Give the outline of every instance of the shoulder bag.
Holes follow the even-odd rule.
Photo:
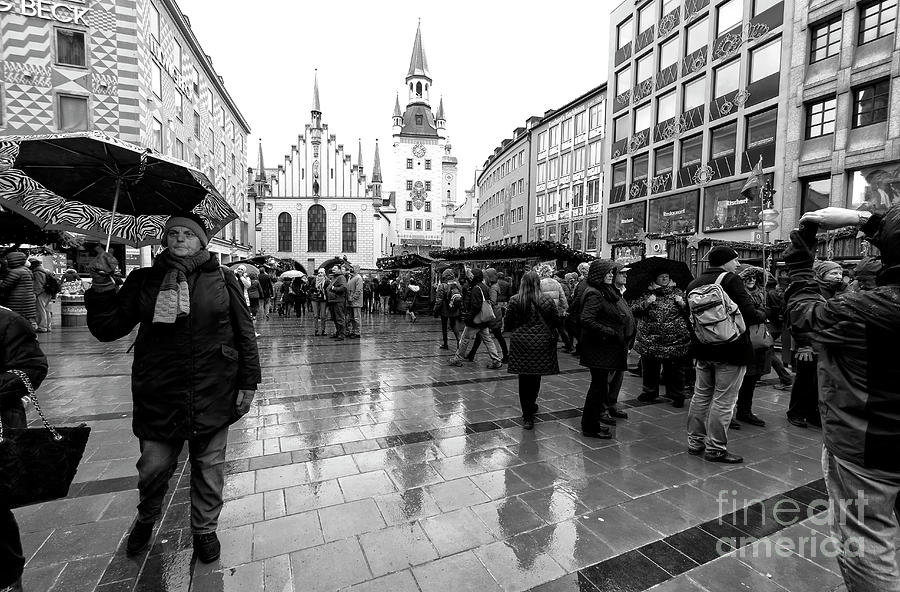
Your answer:
[[[478,288],[482,295],[483,299],[480,310],[473,319],[473,323],[478,324],[487,323],[496,319],[496,316],[491,302],[489,298],[485,296],[482,288],[479,285]]]

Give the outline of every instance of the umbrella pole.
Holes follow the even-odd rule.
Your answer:
[[[108,253],[110,246],[111,240],[114,224],[114,220],[116,213],[117,206],[119,198],[121,186],[121,179],[117,178],[116,182],[116,186],[113,205],[112,212],[108,236],[106,244],[106,250]]]

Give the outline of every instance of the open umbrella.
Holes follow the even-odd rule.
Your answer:
[[[668,273],[670,277],[680,289],[684,290],[693,278],[688,266],[683,262],[661,257],[649,257],[628,266],[628,276],[626,286],[625,299],[630,301],[641,297],[655,279],[662,273]]]
[[[248,275],[251,274],[255,274],[259,275],[259,269],[252,264],[244,262],[234,262],[227,265],[230,269],[235,270],[239,266],[244,266]]]
[[[289,270],[282,273],[279,277],[283,279],[290,279],[298,277],[304,277],[305,275],[304,273],[298,270]]]
[[[61,230],[102,237],[119,242],[138,247],[156,243],[161,236],[167,217],[190,209],[204,221],[212,237],[238,216],[203,173],[182,162],[97,132],[78,132],[32,136],[10,136],[0,139],[0,204],[28,218],[45,230]]]
[[[317,268],[324,268],[328,273],[334,265],[341,266],[351,264],[344,258],[338,257],[334,257],[317,266]]]

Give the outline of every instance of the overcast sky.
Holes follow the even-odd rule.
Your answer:
[[[252,128],[247,157],[251,166],[256,167],[258,138],[262,138],[266,167],[280,164],[310,119],[314,68],[318,68],[323,120],[356,161],[358,138],[362,138],[365,170],[370,175],[376,137],[380,144],[385,190],[394,190],[391,130],[395,94],[400,91],[401,110],[405,106],[404,79],[408,69],[417,22],[421,17],[423,42],[434,86],[431,98],[436,111],[438,98],[443,95],[449,137],[460,167],[459,201],[463,198],[462,189],[472,187],[475,172],[496,147],[529,117],[562,105],[606,80],[609,12],[620,0],[559,0],[541,3],[506,0],[431,2],[353,0],[333,1],[261,0],[233,5],[216,0],[177,0],[206,52],[212,56],[215,68]]]

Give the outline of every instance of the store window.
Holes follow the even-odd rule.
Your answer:
[[[780,69],[781,47],[781,40],[780,38],[750,51],[750,83],[757,82],[771,75],[778,73]]]
[[[557,225],[553,224],[547,227],[547,240],[553,242],[557,241],[556,226]]]
[[[693,165],[699,165],[702,160],[702,150],[703,142],[702,133],[694,136],[681,140],[680,165],[683,167]]]
[[[755,197],[748,197],[741,195],[741,189],[747,180],[741,179],[730,183],[708,186],[704,189],[703,220],[703,231],[726,230],[755,227],[759,221],[758,215],[762,208],[759,194]],[[764,178],[764,183],[772,184],[772,174],[766,174]]]
[[[634,129],[634,134],[649,129],[651,122],[651,104],[647,104],[635,110]]]
[[[657,102],[657,125],[675,117],[677,112],[676,105],[676,93],[673,91],[659,98]]]
[[[588,227],[587,232],[586,249],[589,251],[594,251],[597,249],[599,236],[599,220],[593,219],[588,221],[587,225]]]
[[[292,218],[290,214],[286,212],[283,212],[279,214],[277,221],[277,240],[278,246],[277,250],[280,252],[292,252]]]
[[[656,11],[656,5],[655,1],[651,1],[642,7],[638,12],[638,34],[640,34],[654,26],[657,20],[658,14]]]
[[[705,104],[706,102],[706,77],[702,77],[684,85],[684,106],[683,111],[685,112]]]
[[[627,139],[631,133],[630,126],[630,116],[626,114],[613,120],[614,134],[614,140],[616,142]]]
[[[307,227],[308,231],[308,252],[327,252],[327,214],[323,205],[315,204],[309,208],[307,215],[308,219]]]
[[[886,121],[889,107],[889,80],[884,80],[854,89],[853,116],[853,127],[855,128]]]
[[[648,232],[665,236],[677,234],[691,234],[696,232],[699,207],[699,191],[695,190],[684,193],[655,199],[649,201],[649,215]]]
[[[573,235],[572,248],[575,250],[583,250],[583,222],[578,221],[573,224]]]
[[[740,60],[736,60],[715,69],[714,74],[715,78],[714,87],[714,98],[717,99],[737,90],[739,86]]]
[[[736,144],[736,134],[737,124],[734,122],[712,130],[711,135],[710,154],[710,158],[715,159],[734,155]]]
[[[59,120],[59,127],[61,131],[83,131],[88,129],[88,101],[87,97],[83,97],[58,94]]]
[[[742,21],[743,13],[743,4],[742,0],[728,0],[718,6],[716,11],[717,19],[717,37],[729,31]]]
[[[633,20],[630,18],[617,26],[617,49],[620,49],[628,45],[633,39]]]
[[[777,108],[773,108],[762,112],[754,114],[747,117],[747,137],[746,148],[750,149],[774,143],[775,142],[777,123]]]
[[[659,70],[661,71],[677,62],[679,57],[679,37],[676,36],[669,41],[661,45],[659,51]]]
[[[79,67],[83,68],[87,66],[86,61],[86,40],[85,33],[81,31],[57,28],[56,31],[56,64],[61,65]]]
[[[831,178],[828,176],[816,178],[801,180],[801,213],[819,210],[830,206],[831,186]]]
[[[806,104],[806,139],[816,138],[825,135],[834,133],[835,127],[836,101],[836,97],[831,97]]]
[[[632,85],[630,65],[616,73],[615,78],[615,88],[616,96],[621,95],[627,92],[630,92]]]
[[[895,29],[895,23],[897,11],[897,0],[876,0],[859,6],[859,23],[858,44],[861,45],[892,34]]]
[[[342,216],[342,253],[355,253],[357,249],[357,225],[356,216],[352,213],[347,212]]]
[[[810,64],[840,53],[841,34],[842,22],[842,12],[823,22],[810,26]]]
[[[851,176],[849,199],[847,207],[855,209],[864,204],[868,205],[870,209],[883,211],[885,209],[895,205],[900,205],[900,163],[890,163],[854,171]]]
[[[617,242],[633,240],[637,237],[638,232],[644,229],[644,221],[646,214],[646,201],[608,209],[608,215],[607,238],[608,242]]]
[[[709,19],[705,17],[687,28],[686,56],[708,45],[709,29]]]

